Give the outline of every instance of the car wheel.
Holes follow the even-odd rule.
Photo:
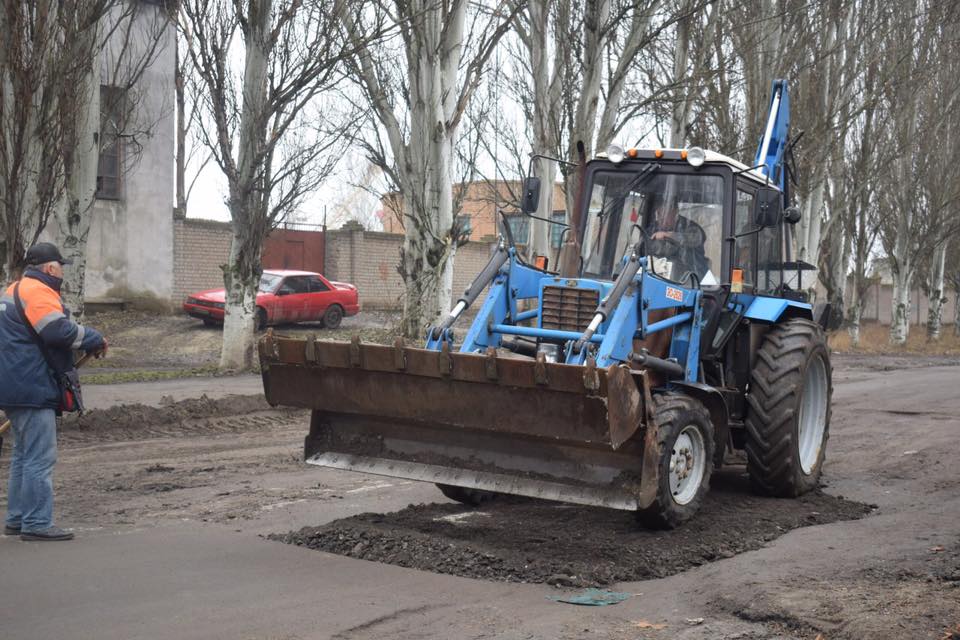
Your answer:
[[[203,319],[202,321],[205,326],[208,327],[216,327],[220,325],[221,324],[216,321],[211,319]]]
[[[266,329],[268,321],[267,314],[264,308],[258,307],[256,314],[256,330],[262,330]]]
[[[335,329],[339,327],[343,318],[344,313],[342,308],[338,305],[331,305],[324,314],[323,319],[324,326],[328,329]]]

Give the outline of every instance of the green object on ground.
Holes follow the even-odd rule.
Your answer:
[[[593,588],[589,588],[576,595],[548,596],[548,599],[560,602],[578,605],[591,606],[601,606],[615,604],[619,603],[629,598],[632,594]]]

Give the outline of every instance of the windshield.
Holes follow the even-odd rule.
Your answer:
[[[269,293],[273,291],[282,278],[282,277],[278,275],[268,274],[264,273],[261,277],[258,289],[261,292]]]
[[[583,246],[583,272],[585,276],[606,279],[612,278],[627,248],[641,240],[654,272],[677,282],[690,282],[692,273],[703,284],[719,284],[722,243],[723,178],[717,175],[652,173],[638,180],[637,173],[599,171],[593,174]]]

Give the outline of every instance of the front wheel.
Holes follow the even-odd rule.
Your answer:
[[[258,307],[256,313],[256,329],[261,331],[267,328],[268,320],[267,314],[266,310],[261,307]]]
[[[832,388],[830,362],[824,333],[818,324],[805,319],[791,319],[771,329],[757,353],[757,362],[752,373],[750,391],[747,397],[749,408],[746,419],[748,470],[754,491],[762,495],[796,497],[817,487],[821,476],[829,430]]]
[[[697,512],[708,489],[713,468],[714,448],[714,431],[710,414],[701,402],[688,396],[670,393],[654,395],[654,421],[659,430],[659,465],[657,497],[651,506],[637,512],[638,521],[645,526],[656,528],[673,528],[691,519]]]

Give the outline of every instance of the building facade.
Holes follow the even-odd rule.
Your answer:
[[[154,299],[169,302],[173,293],[173,224],[175,136],[175,30],[160,2],[141,0],[131,30],[117,29],[102,56],[100,92],[96,99],[100,114],[100,154],[97,173],[97,189],[88,239],[85,296],[88,301]],[[153,48],[152,61],[132,87],[126,90],[115,85],[116,50],[136,60],[147,52]],[[118,41],[124,37],[127,46]]]

